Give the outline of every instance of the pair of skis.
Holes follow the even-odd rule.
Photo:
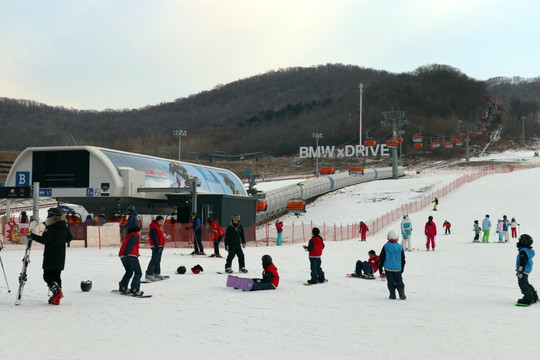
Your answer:
[[[25,251],[24,256],[22,260],[23,263],[22,270],[19,277],[19,285],[15,305],[20,305],[23,292],[25,284],[27,280],[27,269],[30,262],[30,255],[32,243],[32,238],[31,234],[33,234],[39,222],[35,219],[32,219],[29,225],[29,234]]]

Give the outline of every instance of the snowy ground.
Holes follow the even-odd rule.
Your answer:
[[[12,245],[0,253],[12,292],[8,295],[4,280],[0,278],[0,308],[2,312],[0,359],[146,359],[153,358],[246,359],[261,358],[284,359],[356,359],[366,357],[373,359],[535,359],[539,304],[526,309],[513,306],[520,295],[514,270],[516,251],[515,242],[497,244],[493,233],[489,244],[473,244],[472,221],[490,214],[493,221],[505,214],[518,220],[521,233],[527,233],[540,242],[536,210],[540,197],[539,168],[485,177],[463,186],[440,201],[438,212],[427,209],[410,215],[413,225],[413,247],[419,249],[408,253],[404,277],[407,301],[389,300],[385,282],[379,279],[372,281],[345,277],[345,273],[352,272],[357,259],[365,260],[370,249],[380,251],[389,228],[398,228],[397,222],[364,241],[326,242],[322,265],[329,280],[328,284],[306,287],[301,284],[310,277],[308,259],[300,244],[277,247],[249,247],[245,249],[250,276],[260,276],[260,257],[267,253],[272,256],[281,276],[278,290],[247,293],[225,287],[226,276],[215,273],[223,270],[224,260],[180,256],[186,249],[166,249],[162,263],[163,273],[172,275],[170,280],[143,286],[142,290],[153,295],[151,299],[137,299],[111,294],[123,273],[116,248],[95,249],[69,248],[64,276],[64,297],[60,306],[47,305],[47,289],[41,278],[41,247],[34,248],[22,305],[14,306],[17,277],[20,271],[23,249]],[[438,173],[358,186],[323,197],[309,207],[308,216],[328,222],[355,221],[382,213],[421,194],[420,190],[440,187],[455,178],[456,173]],[[423,226],[429,215],[433,215],[439,230],[436,251],[425,252]],[[189,268],[198,263],[204,267],[203,274],[174,275],[176,268],[182,264]],[[84,294],[79,288],[80,280],[93,279],[93,290]],[[442,222],[446,219],[452,223],[452,235],[442,235]],[[512,154],[529,162],[534,161],[531,151]],[[150,257],[150,250],[142,250],[141,263],[145,269]],[[540,287],[536,267],[530,277],[532,284]]]

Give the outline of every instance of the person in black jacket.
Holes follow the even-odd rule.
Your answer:
[[[43,263],[43,278],[53,295],[49,299],[49,304],[60,305],[60,300],[63,296],[62,289],[61,273],[65,266],[66,246],[72,239],[72,234],[67,225],[66,218],[60,208],[50,208],[45,223],[45,229],[42,235],[31,234],[31,239],[44,244]]]
[[[235,256],[238,256],[238,260],[239,264],[240,272],[246,273],[248,272],[245,266],[245,259],[244,254],[242,249],[246,247],[246,242],[242,225],[240,225],[240,215],[233,215],[232,221],[225,231],[225,235],[224,239],[225,249],[229,252],[226,260],[225,269],[226,273],[232,273],[233,271],[231,267],[232,266],[232,262]]]

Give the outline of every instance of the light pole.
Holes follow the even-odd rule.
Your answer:
[[[360,83],[359,88],[360,92],[359,111],[359,145],[362,145],[362,107],[363,89],[363,85],[364,84]]]
[[[315,173],[316,177],[319,177],[319,170],[318,163],[319,151],[318,140],[323,137],[323,134],[321,133],[314,133],[313,132],[312,137],[316,139],[316,171]]]
[[[180,162],[181,158],[181,139],[183,136],[187,136],[187,131],[185,130],[173,130],[173,135],[178,136],[179,145],[178,146],[178,159]]]

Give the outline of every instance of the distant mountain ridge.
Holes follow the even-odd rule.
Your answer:
[[[491,79],[485,82],[472,79],[453,67],[435,64],[421,67],[412,72],[398,74],[351,65],[328,64],[304,68],[289,68],[269,72],[233,82],[171,102],[135,109],[95,111],[52,107],[32,101],[0,98],[0,121],[4,129],[0,134],[0,150],[19,151],[29,146],[45,146],[73,144],[73,140],[79,145],[94,145],[175,158],[178,151],[178,138],[172,134],[175,129],[187,130],[187,136],[182,138],[182,158],[194,159],[204,153],[238,153],[264,151],[277,155],[295,155],[300,145],[313,145],[312,132],[323,132],[322,143],[339,145],[357,142],[359,129],[359,84],[363,83],[363,135],[382,140],[388,137],[389,128],[379,126],[383,111],[395,109],[405,110],[410,124],[404,128],[405,137],[422,130],[433,136],[458,133],[457,121],[474,124],[493,93],[503,97],[501,121],[507,131],[503,133],[510,139],[520,134],[522,115],[537,119],[540,109],[540,79],[530,79],[520,82]],[[531,135],[540,134],[539,130],[530,124]]]

